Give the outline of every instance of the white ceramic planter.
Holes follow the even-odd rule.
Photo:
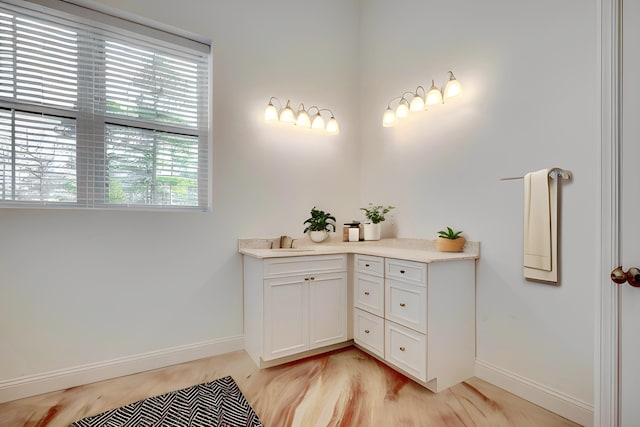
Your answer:
[[[364,241],[375,241],[380,240],[381,232],[381,223],[374,224],[372,223],[364,223]]]
[[[321,231],[310,231],[309,234],[310,239],[314,242],[319,243],[325,240],[329,237],[328,233],[325,229]]]

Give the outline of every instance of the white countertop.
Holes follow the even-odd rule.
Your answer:
[[[375,241],[345,242],[330,240],[320,243],[314,243],[306,239],[296,239],[292,248],[288,249],[284,248],[266,249],[267,243],[271,241],[279,241],[279,239],[239,239],[239,253],[258,259],[333,254],[358,254],[400,259],[427,263],[434,262],[475,259],[480,258],[480,242],[466,242],[463,253],[437,252],[435,240],[415,239],[403,239],[397,238]]]

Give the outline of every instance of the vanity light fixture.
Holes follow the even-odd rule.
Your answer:
[[[462,91],[460,84],[455,77],[452,71],[448,71],[448,79],[444,85],[442,90],[436,86],[433,79],[430,89],[425,93],[423,86],[418,86],[414,92],[405,92],[402,96],[391,99],[383,115],[383,127],[391,127],[395,125],[399,119],[406,117],[412,112],[424,111],[430,106],[444,104],[447,99],[461,95]],[[395,110],[391,108],[391,104],[395,102],[398,99],[398,104]],[[423,95],[419,94],[421,89]],[[409,97],[405,96],[409,93]]]
[[[418,86],[416,89],[415,94],[411,100],[409,109],[411,113],[412,112],[424,111],[425,107],[425,100],[422,95],[421,97],[419,94],[417,90],[422,89],[423,96],[425,94],[425,90],[422,86]]]
[[[327,122],[326,131],[331,134],[338,134],[339,132],[339,126],[337,121],[333,115],[333,113],[331,113],[331,117],[329,121]]]
[[[386,127],[390,127],[394,126],[397,120],[397,117],[395,112],[391,109],[390,105],[389,104],[386,110],[383,115],[383,126]]]
[[[311,127],[311,122],[309,114],[305,111],[304,106],[304,104],[300,104],[299,110],[298,110],[296,122],[296,126],[304,127],[308,128]]]
[[[435,87],[434,80],[432,80],[432,84],[431,87],[427,93],[425,103],[427,106],[439,104],[443,102],[443,97],[442,93],[439,88]]]
[[[296,116],[292,109],[290,105],[290,101],[288,99],[286,106],[281,110],[279,115],[279,119],[281,122],[290,123],[295,123],[296,121]]]
[[[457,96],[462,94],[462,89],[460,84],[455,77],[451,71],[449,71],[450,76],[444,90],[444,100],[452,97]]]
[[[316,113],[313,118],[311,125],[311,129],[315,129],[316,130],[320,129],[324,129],[325,127],[324,119],[322,117],[320,113],[320,110],[315,106],[311,106],[310,109],[314,108],[316,109]]]
[[[315,108],[317,112],[311,124],[311,129],[324,129],[330,134],[339,134],[339,126],[337,121],[333,113],[330,109],[320,109],[315,106],[313,106],[308,109],[310,110]],[[331,115],[329,121],[325,124],[324,119],[320,113],[324,111],[328,111]]]
[[[265,113],[264,118],[265,122],[276,121],[278,120],[278,111],[275,107],[272,102],[274,98],[272,97],[269,102],[265,110]]]
[[[403,95],[400,100],[398,106],[395,111],[396,117],[400,119],[408,117],[410,111],[409,110],[409,104],[403,93]],[[412,93],[410,92],[405,92],[410,94]]]
[[[409,99],[413,98],[414,96],[413,92],[406,91],[401,97],[393,98],[389,103],[386,111],[383,116],[383,127],[389,127],[394,126],[397,120],[398,119],[402,119],[408,117],[410,110],[410,104],[406,96],[408,94],[410,98]],[[391,108],[390,104],[397,100],[399,100],[395,111]]]
[[[298,127],[316,129],[323,129],[330,134],[339,134],[339,126],[332,111],[328,109],[312,106],[306,111],[304,104],[300,104],[296,114],[291,107],[291,101],[287,99],[287,104],[279,112],[272,102],[276,100],[278,104],[282,105],[277,97],[271,97],[265,111],[264,120],[267,122],[277,121],[294,124]],[[330,117],[326,125],[321,113],[325,111],[330,113]],[[312,116],[310,113],[315,108],[316,114]]]

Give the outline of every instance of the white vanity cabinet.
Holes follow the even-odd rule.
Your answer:
[[[343,254],[331,255],[304,256],[261,259],[244,257],[244,294],[245,346],[250,356],[258,366],[266,366],[265,362],[304,353],[310,350],[348,341],[347,304],[347,256]],[[293,359],[289,357],[281,362]]]
[[[384,357],[384,258],[355,254],[354,259],[354,274],[353,278],[354,300],[354,342],[379,357]]]
[[[473,376],[475,361],[475,259],[423,263],[390,258],[355,255],[354,290],[354,341],[359,347],[382,360],[388,365],[405,373],[435,393]],[[371,272],[360,267],[366,265],[383,265],[384,269]]]

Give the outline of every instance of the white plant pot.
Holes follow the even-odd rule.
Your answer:
[[[380,240],[381,232],[381,223],[374,224],[372,223],[364,223],[364,241],[375,241]]]
[[[321,231],[310,231],[309,234],[310,239],[314,242],[319,243],[325,240],[329,237],[328,233],[325,229]]]

